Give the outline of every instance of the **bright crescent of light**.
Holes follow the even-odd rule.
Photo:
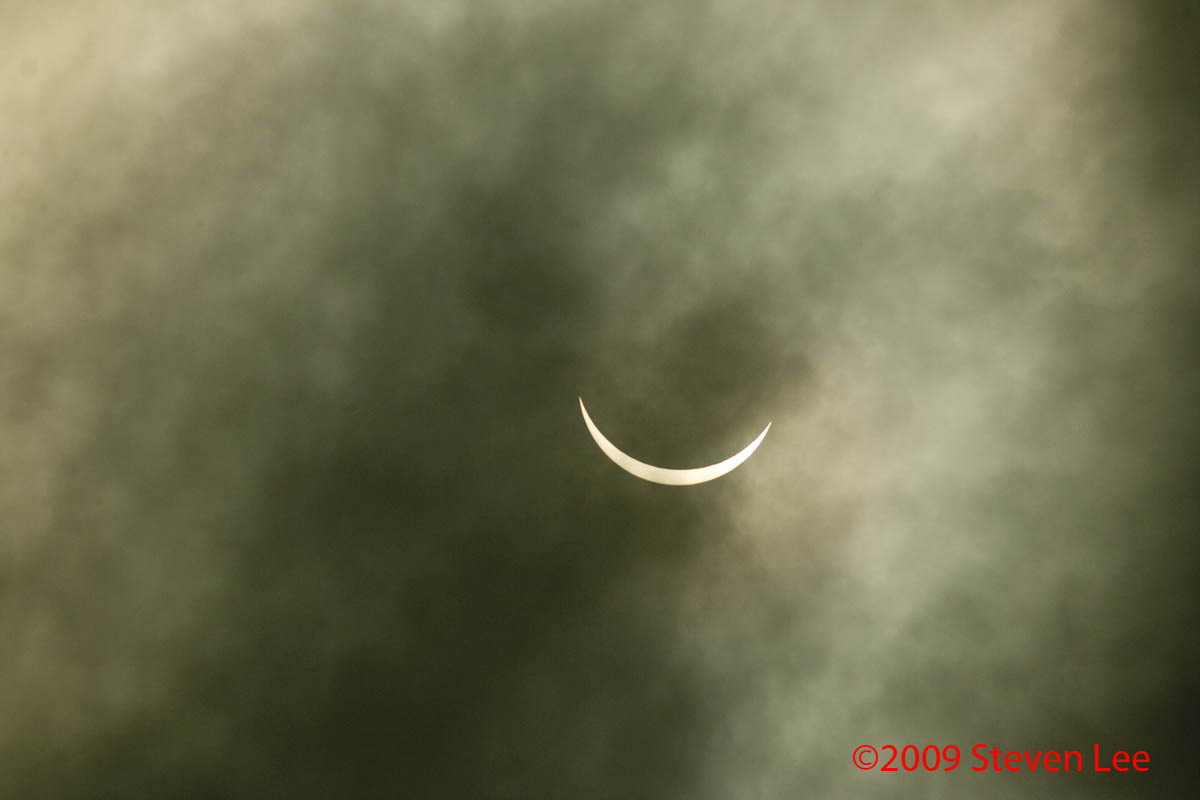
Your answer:
[[[636,477],[659,484],[679,486],[698,484],[716,479],[732,471],[748,459],[756,450],[767,434],[771,426],[770,422],[754,440],[739,452],[723,461],[708,466],[691,469],[669,469],[658,467],[641,462],[624,453],[608,440],[599,430],[590,417],[580,396],[579,401],[584,421],[592,437],[600,448],[615,464]]]

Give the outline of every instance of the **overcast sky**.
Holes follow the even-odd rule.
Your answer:
[[[1200,19],[1193,3],[737,0],[286,2],[0,2],[0,796],[15,798],[616,798],[1179,797],[1196,784],[1200,488]],[[975,745],[1013,749],[1148,750],[1153,771],[1122,776],[978,773],[859,773],[849,759],[856,744]],[[757,454],[722,480],[684,489],[644,483],[613,466],[588,438],[577,396],[610,440],[642,461],[685,469],[725,459],[774,422]]]

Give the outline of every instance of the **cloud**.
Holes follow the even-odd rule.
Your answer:
[[[900,12],[788,3],[633,4],[181,5],[159,10],[131,0],[104,9],[6,9],[0,150],[13,168],[0,177],[0,439],[4,635],[13,655],[0,687],[0,793],[7,795],[629,797],[925,796],[951,785],[978,798],[1030,790],[1095,797],[1095,783],[1072,776],[908,775],[904,787],[851,772],[849,752],[861,742],[1150,750],[1156,765],[1187,751],[1175,710],[1195,675],[1193,546],[1195,457],[1193,166],[1185,159],[1198,116],[1185,91],[1194,27],[1160,15],[1064,1],[1046,6],[920,3]],[[579,393],[613,441],[641,459],[685,468],[722,459],[775,421],[754,459],[722,481],[677,491],[632,480],[596,452],[577,415]],[[1110,792],[1183,786],[1166,766]]]

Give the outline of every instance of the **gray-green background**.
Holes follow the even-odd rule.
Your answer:
[[[0,3],[0,798],[603,798],[1182,797],[1197,783],[1197,537],[1200,519],[1199,19],[1195,3],[1041,2],[458,2],[162,2]],[[860,774],[849,761],[856,744],[976,744],[1015,749],[1149,750],[1152,773],[1120,776],[970,773]],[[687,468],[723,459],[775,422],[759,453],[724,480],[683,490],[642,483],[612,466],[585,434],[576,395],[616,444],[650,463]]]

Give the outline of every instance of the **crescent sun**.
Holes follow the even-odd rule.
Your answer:
[[[584,421],[592,437],[601,450],[617,465],[634,476],[653,483],[678,486],[699,484],[721,477],[738,467],[752,455],[766,436],[771,426],[770,421],[754,440],[736,454],[720,462],[708,466],[691,469],[669,469],[650,465],[633,458],[619,449],[601,433],[590,417],[580,396],[579,403]]]

